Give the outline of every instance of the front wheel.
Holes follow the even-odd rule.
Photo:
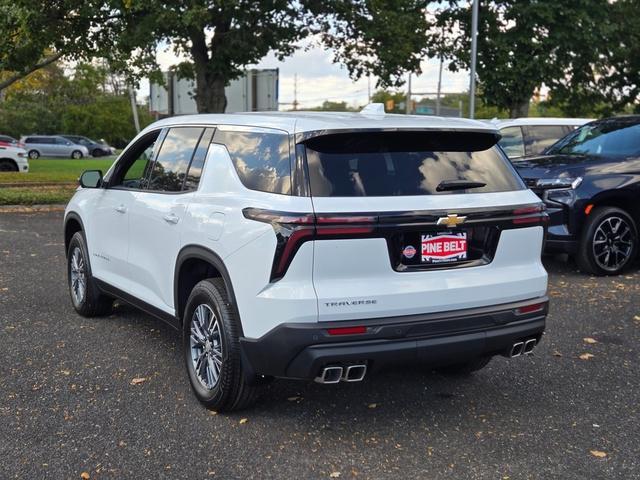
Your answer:
[[[13,161],[9,160],[0,160],[0,172],[17,172],[19,171],[18,167]]]
[[[37,159],[40,157],[40,153],[36,150],[30,150],[28,153],[28,157],[31,159]]]
[[[230,306],[224,282],[219,277],[200,281],[192,291],[187,302],[183,318],[183,344],[185,363],[192,388],[197,398],[206,406],[217,411],[233,411],[248,407],[254,400],[259,389],[256,385],[249,385],[246,380],[240,352],[238,320]]]
[[[624,210],[614,207],[600,207],[593,210],[589,216],[583,230],[576,259],[577,264],[582,271],[600,276],[607,275],[617,275],[630,265],[636,256],[638,239],[637,228],[633,218]]]
[[[96,284],[92,276],[88,258],[86,244],[82,232],[76,232],[73,236],[69,244],[67,259],[68,267],[68,281],[70,294],[73,306],[78,313],[83,316],[90,317],[105,315],[111,312],[113,304],[113,299],[101,293]]]
[[[83,156],[82,152],[78,150],[74,150],[71,155],[71,158],[74,159],[81,159]]]

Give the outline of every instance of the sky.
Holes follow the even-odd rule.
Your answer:
[[[297,74],[297,95],[300,108],[307,108],[321,105],[324,100],[345,101],[350,105],[365,105],[368,99],[368,80],[365,78],[355,82],[350,79],[347,70],[332,61],[333,54],[331,50],[307,44],[308,48],[300,48],[291,56],[279,61],[270,53],[257,64],[247,68],[279,68],[279,99],[282,109],[289,108],[294,96],[294,79]],[[435,92],[437,88],[439,64],[437,59],[424,60],[421,65],[423,73],[419,76],[412,75],[412,92]],[[443,72],[442,93],[462,92],[468,90],[469,75],[466,71],[453,73],[448,71],[445,66]],[[164,70],[179,62],[179,58],[171,51],[164,49],[158,51],[158,62]],[[149,91],[148,83],[142,83],[140,91],[141,96],[148,96]],[[371,91],[375,91],[375,78],[371,78]]]

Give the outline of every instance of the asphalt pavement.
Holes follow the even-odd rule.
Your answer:
[[[553,258],[544,259],[550,274],[551,311],[546,334],[533,356],[513,359],[496,358],[482,371],[470,377],[449,378],[417,367],[386,371],[357,384],[322,385],[289,381],[274,381],[253,409],[230,415],[214,414],[202,407],[191,393],[181,357],[178,335],[169,327],[127,305],[119,305],[110,317],[86,320],[74,312],[67,293],[61,212],[29,214],[0,212],[0,478],[60,479],[87,478],[116,478],[441,479],[640,479],[640,273],[637,267],[619,278],[595,278],[578,273],[573,263]]]

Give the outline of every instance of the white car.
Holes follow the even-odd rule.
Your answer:
[[[509,158],[516,161],[525,157],[542,154],[546,149],[579,127],[594,119],[576,118],[529,117],[503,120],[495,119],[488,121],[498,129],[502,137],[499,143]]]
[[[322,383],[355,382],[389,363],[419,363],[453,372],[470,372],[484,367],[494,355],[513,357],[529,353],[542,338],[548,306],[547,275],[540,258],[547,215],[538,197],[527,188],[496,145],[497,131],[484,123],[461,119],[388,115],[372,106],[361,113],[306,113],[302,112],[180,116],[153,123],[134,139],[106,174],[89,170],[81,176],[81,187],[67,206],[64,219],[64,239],[68,257],[68,277],[72,304],[82,316],[108,314],[115,298],[124,300],[168,322],[182,333],[186,369],[197,399],[218,411],[247,407],[261,385],[272,378],[307,379]]]
[[[16,172],[27,173],[29,170],[29,166],[26,149],[7,144],[3,142],[0,146],[0,172]]]

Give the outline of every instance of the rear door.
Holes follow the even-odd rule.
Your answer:
[[[542,296],[546,289],[546,274],[540,262],[543,233],[539,199],[525,187],[509,163],[494,146],[493,135],[449,132],[429,133],[394,132],[328,135],[307,141],[305,151],[317,228],[314,244],[314,284],[318,297],[319,320],[323,321],[408,315],[493,305]]]

